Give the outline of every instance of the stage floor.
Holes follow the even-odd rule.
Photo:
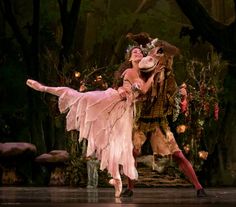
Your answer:
[[[174,207],[193,207],[200,206],[207,207],[211,206],[218,207],[231,207],[236,205],[236,188],[207,188],[206,191],[209,197],[203,198],[197,198],[195,190],[192,188],[183,187],[173,188],[135,188],[133,197],[129,198],[114,198],[114,188],[106,188],[90,189],[82,188],[60,187],[0,187],[0,205],[8,207],[11,206],[16,206],[20,207],[24,206],[47,207],[76,207],[74,206],[83,207],[115,207],[119,206],[130,207],[143,207],[145,206],[152,207],[156,206],[161,207],[167,206]]]

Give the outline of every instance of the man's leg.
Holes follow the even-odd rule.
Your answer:
[[[173,134],[170,130],[168,127],[166,131],[166,135],[165,136],[159,126],[156,130],[152,135],[151,138],[151,143],[153,151],[158,154],[165,155],[172,154],[173,159],[175,160],[179,167],[185,175],[194,186],[197,191],[197,196],[200,197],[204,197],[207,195],[206,194],[203,188],[199,182],[194,170],[191,164],[186,158],[182,152],[179,148],[177,144]]]
[[[200,197],[205,197],[206,195],[206,194],[203,188],[199,182],[195,172],[192,166],[192,165],[186,158],[182,152],[183,151],[178,151],[173,154],[173,158],[177,163],[180,169],[190,181],[194,186],[197,191],[197,196]]]

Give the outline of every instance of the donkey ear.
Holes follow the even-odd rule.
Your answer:
[[[155,44],[155,46],[160,46],[158,47],[162,48],[163,51],[162,52],[167,55],[172,56],[178,55],[180,54],[180,50],[175,46],[163,40],[158,40]]]
[[[126,36],[127,39],[132,41],[139,45],[143,46],[144,47],[153,40],[150,36],[149,33],[145,32],[141,32],[137,34],[130,33],[129,32]]]

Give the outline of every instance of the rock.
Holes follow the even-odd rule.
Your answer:
[[[9,142],[5,143],[0,143],[0,165],[2,172],[2,174],[1,181],[3,185],[8,185],[19,184],[24,182],[24,178],[20,175],[17,173],[17,169],[27,162],[31,162],[36,154],[37,151],[35,145],[31,144],[32,143],[18,142]],[[24,163],[21,162],[24,161]]]
[[[69,153],[67,151],[63,150],[55,150],[51,151],[49,153],[45,153],[37,157],[36,157],[35,161],[41,163],[62,163],[66,162],[69,158]]]
[[[16,156],[24,154],[24,153],[27,154],[27,153],[32,155],[36,154],[36,146],[30,143],[18,142],[11,142],[7,143],[0,143],[0,157],[3,158]]]
[[[67,151],[63,150],[54,150],[47,153],[45,153],[38,156],[35,160],[36,162],[46,166],[51,172],[49,185],[59,186],[61,185],[65,185],[65,172],[66,160],[67,162],[69,158],[69,154]]]

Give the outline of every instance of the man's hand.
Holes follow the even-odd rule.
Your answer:
[[[140,89],[140,85],[138,83],[134,83],[131,87],[132,90],[135,91],[139,91]]]

